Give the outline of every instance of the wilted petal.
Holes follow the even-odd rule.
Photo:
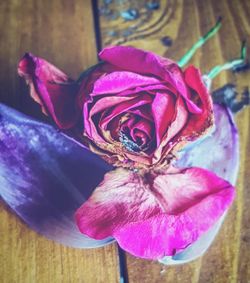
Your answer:
[[[102,180],[105,173],[112,168],[94,154],[80,146],[50,126],[36,121],[4,105],[0,105],[0,193],[2,197],[10,206],[30,227],[49,238],[69,246],[78,247],[97,247],[109,242],[111,240],[96,241],[80,234],[74,222],[74,212],[89,196],[98,184]]]
[[[87,202],[83,204],[76,214],[77,223],[81,232],[96,239],[103,239],[109,236],[113,236],[118,242],[121,247],[132,254],[144,258],[155,259],[159,259],[166,255],[173,255],[177,252],[183,250],[195,241],[214,224],[230,205],[233,199],[234,193],[233,187],[227,182],[217,176],[213,173],[200,168],[189,168],[171,174],[165,173],[155,175],[153,172],[143,176],[122,169],[118,169],[105,175],[104,181],[101,184],[94,192]]]
[[[72,127],[75,124],[81,110],[77,108],[76,103],[77,87],[69,77],[54,66],[46,61],[27,52],[19,63],[18,70],[19,75],[25,79],[30,88],[30,94],[34,100],[40,104],[45,114],[49,114],[53,119],[59,128],[64,129]]]

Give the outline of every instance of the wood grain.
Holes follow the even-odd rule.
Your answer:
[[[237,1],[225,0],[211,0],[207,1],[191,0],[179,1],[161,0],[161,9],[155,11],[145,25],[138,27],[135,33],[128,36],[110,36],[108,31],[113,30],[117,27],[126,29],[128,24],[121,18],[111,21],[102,15],[101,19],[102,41],[104,45],[120,43],[150,50],[164,56],[177,60],[185,53],[200,36],[204,34],[212,27],[219,16],[223,16],[223,25],[218,35],[213,38],[202,47],[193,58],[190,63],[199,67],[203,72],[207,72],[214,66],[239,56],[241,40],[246,39],[250,48],[250,2],[246,0]],[[127,263],[129,282],[134,283],[142,282],[147,283],[155,282],[208,283],[250,283],[250,215],[249,211],[250,203],[250,181],[248,170],[250,163],[250,108],[236,115],[236,121],[239,128],[241,146],[240,151],[241,165],[237,185],[237,197],[214,243],[204,257],[188,264],[174,267],[163,267],[158,263],[137,259],[127,254]],[[213,81],[213,90],[229,82],[236,84],[239,92],[246,86],[250,87],[250,73],[233,74],[232,72],[223,72]],[[161,42],[163,36],[169,36],[174,41],[171,47],[164,46]],[[138,23],[140,19],[136,19],[133,24]]]
[[[97,61],[91,1],[68,1],[61,0],[31,1],[5,0],[0,2],[0,31],[1,35],[0,46],[0,86],[1,102],[5,102],[29,114],[41,113],[38,106],[28,98],[26,88],[21,80],[17,77],[16,66],[24,52],[29,51],[52,62],[76,79],[82,70],[95,63]],[[111,245],[101,249],[82,250],[65,247],[48,240],[32,231],[15,215],[3,203],[0,207],[0,282],[7,283],[27,283],[82,282],[86,283],[93,282],[118,282],[117,256],[116,245]]]
[[[38,117],[39,109],[26,95],[26,88],[16,75],[16,64],[25,51],[30,51],[50,61],[65,71],[74,78],[84,69],[96,62],[96,47],[93,24],[91,0],[49,0],[40,1],[32,0],[1,0],[0,8],[0,100],[31,115]],[[246,38],[250,47],[250,2],[246,0],[210,0],[206,1],[194,0],[161,0],[161,9],[155,11],[141,24],[139,19],[134,22],[125,22],[121,18],[111,22],[101,15],[100,21],[103,45],[120,43],[140,47],[177,60],[192,44],[214,24],[218,16],[223,16],[223,26],[219,34],[198,51],[191,62],[206,72],[212,67],[238,56],[242,39]],[[204,257],[188,264],[174,267],[164,267],[156,262],[143,260],[127,255],[127,263],[129,282],[138,283],[177,282],[190,283],[250,283],[250,184],[248,170],[250,163],[250,110],[246,109],[236,116],[241,142],[241,163],[237,187],[237,198],[227,217],[221,230],[212,246]],[[84,282],[89,283],[102,282],[109,283],[118,282],[118,266],[116,245],[112,245],[94,250],[79,250],[65,247],[43,238],[32,231],[15,216],[3,203],[0,207],[0,281],[6,283]],[[224,72],[213,81],[213,88],[219,87],[228,82],[236,83],[240,93],[245,86],[250,86],[250,72],[238,74]],[[119,27],[119,32],[131,25],[140,24],[134,35],[116,37],[110,36],[109,31]],[[173,43],[171,47],[164,46],[160,39],[165,36],[172,37]]]

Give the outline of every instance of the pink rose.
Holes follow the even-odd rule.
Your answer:
[[[192,66],[183,71],[171,60],[156,55],[152,53],[130,47],[117,46],[104,49],[100,54],[100,59],[104,62],[98,65],[78,84],[74,83],[67,76],[44,60],[28,54],[22,60],[19,65],[19,74],[25,77],[31,87],[32,95],[42,106],[45,112],[51,116],[61,129],[73,129],[76,134],[89,149],[102,156],[105,160],[114,165],[132,168],[159,166],[169,164],[175,153],[179,149],[189,141],[192,141],[204,134],[213,123],[212,103],[211,98],[202,80],[199,70]]]
[[[113,165],[127,168],[117,168],[106,174],[91,196],[75,213],[78,229],[84,234],[98,240],[114,237],[122,248],[137,256],[153,259],[159,259],[167,255],[171,256],[184,250],[196,241],[216,223],[232,203],[234,196],[234,189],[232,185],[209,170],[197,167],[183,168],[176,168],[169,166],[176,152],[187,143],[196,139],[207,132],[213,124],[213,114],[211,98],[198,70],[191,65],[183,72],[175,62],[158,56],[152,53],[129,47],[108,47],[99,54],[103,62],[86,71],[76,83],[55,67],[44,60],[27,53],[19,64],[19,74],[25,78],[30,87],[32,97],[42,106],[43,112],[51,116],[59,128],[66,130],[83,144]],[[151,170],[126,170],[145,168]]]

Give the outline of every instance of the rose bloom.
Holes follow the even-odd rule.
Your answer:
[[[34,99],[42,105],[44,112],[51,116],[60,129],[73,129],[75,136],[92,151],[102,156],[105,160],[113,165],[131,168],[145,168],[160,167],[169,164],[177,151],[188,142],[196,139],[205,133],[213,125],[212,100],[204,84],[199,70],[191,65],[183,72],[174,61],[156,55],[152,53],[130,47],[106,47],[100,54],[101,63],[88,71],[86,76],[84,76],[75,83],[64,74],[46,61],[27,53],[19,64],[19,74],[25,77],[31,87],[31,92]]]
[[[76,81],[71,80],[68,76],[46,61],[27,53],[19,64],[18,73],[25,78],[30,87],[31,96],[42,106],[43,112],[51,116],[59,128],[64,130],[83,145],[113,165],[119,167],[105,174],[103,179],[86,202],[75,213],[77,225],[82,233],[97,240],[105,239],[111,236],[116,239],[122,248],[139,257],[157,259],[180,252],[193,243],[219,220],[234,199],[234,189],[232,185],[208,170],[196,167],[184,168],[174,168],[172,162],[177,152],[189,142],[195,140],[205,134],[213,124],[212,101],[198,69],[190,65],[183,72],[175,62],[148,52],[130,47],[106,47],[100,54],[101,63],[88,70]]]

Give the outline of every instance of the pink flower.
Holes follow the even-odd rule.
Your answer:
[[[205,133],[213,125],[212,104],[211,98],[202,80],[199,70],[191,65],[183,72],[175,62],[158,56],[152,53],[129,47],[108,47],[99,54],[104,63],[98,66],[86,77],[81,82],[78,89],[67,76],[43,60],[30,55],[25,56],[19,65],[19,73],[26,78],[31,86],[32,95],[52,117],[61,129],[76,128],[77,118],[84,128],[78,126],[76,132],[82,136],[84,142],[91,150],[100,155],[107,161],[114,165],[133,168],[148,167],[169,164],[175,152],[188,142],[196,139]]]
[[[103,181],[96,189],[92,195],[76,212],[76,221],[81,232],[95,239],[104,239],[110,236],[114,237],[123,248],[133,254],[144,258],[159,259],[166,255],[173,255],[183,250],[194,242],[204,233],[222,216],[233,200],[234,190],[231,184],[209,171],[198,167],[177,169],[172,166],[172,161],[179,149],[188,143],[197,139],[206,133],[213,124],[213,116],[212,101],[207,89],[202,80],[199,70],[191,65],[183,72],[175,62],[158,56],[152,53],[130,47],[109,47],[100,52],[101,63],[92,68],[77,82],[72,81],[66,75],[44,60],[27,53],[19,64],[19,74],[24,77],[30,86],[32,97],[41,105],[44,112],[52,117],[60,129],[68,130],[87,147],[113,165],[121,167],[106,174]]]

